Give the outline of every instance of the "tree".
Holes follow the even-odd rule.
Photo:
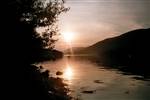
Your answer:
[[[12,30],[11,31],[17,37],[19,37],[16,39],[18,43],[22,45],[17,46],[18,50],[23,51],[21,52],[27,52],[29,53],[24,55],[24,59],[33,62],[34,59],[39,58],[37,57],[43,49],[47,49],[51,50],[54,48],[54,44],[56,41],[53,37],[55,34],[56,36],[58,32],[58,28],[56,24],[59,15],[63,12],[65,12],[69,10],[69,8],[65,8],[64,5],[64,0],[8,0],[8,12],[10,12],[8,16],[10,15],[11,17],[7,18],[8,22],[11,23]],[[42,28],[43,30],[44,31],[40,34],[38,34],[37,30],[38,28]],[[21,54],[23,58],[23,53]]]
[[[48,73],[48,71],[42,72],[41,71],[37,66],[32,65],[34,60],[34,59],[38,58],[39,54],[40,53],[45,49],[51,49],[53,48],[53,44],[55,40],[53,40],[53,36],[58,33],[57,32],[57,27],[55,27],[55,23],[59,14],[68,10],[69,9],[64,7],[64,1],[60,0],[6,0],[4,5],[6,6],[3,8],[4,12],[2,15],[3,18],[1,20],[5,22],[1,23],[4,28],[2,28],[3,32],[5,41],[3,41],[5,46],[5,55],[6,61],[5,65],[2,65],[8,70],[4,70],[4,75],[5,87],[6,94],[5,98],[6,100],[6,97],[11,97],[11,99],[21,99],[46,100],[67,100],[70,98],[67,94],[67,89],[66,91],[64,85],[61,80],[62,79],[49,78]],[[41,27],[45,29],[43,33],[43,35],[39,35],[36,30],[36,29],[40,27]],[[60,87],[63,89],[59,90],[55,90],[56,86]],[[63,85],[59,86],[56,83],[58,82]],[[60,93],[62,92],[63,94]]]

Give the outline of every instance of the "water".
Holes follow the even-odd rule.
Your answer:
[[[64,78],[65,81],[68,85],[71,90],[71,95],[74,97],[78,97],[79,99],[80,100],[150,100],[150,94],[149,96],[150,90],[150,81],[137,80],[137,79],[133,77],[139,77],[141,76],[133,75],[128,75],[122,74],[122,72],[115,69],[109,69],[103,66],[101,66],[96,63],[92,62],[88,60],[76,58],[70,58],[64,57],[63,59],[53,62],[49,61],[38,64],[41,65],[45,68],[49,70],[51,75],[56,76],[55,73],[58,71],[62,71],[64,74],[60,77]]]

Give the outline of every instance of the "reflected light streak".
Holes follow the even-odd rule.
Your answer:
[[[64,71],[64,78],[67,80],[71,80],[73,77],[73,70],[72,69],[68,64],[66,68]]]

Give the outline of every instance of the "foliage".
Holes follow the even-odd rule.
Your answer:
[[[15,45],[16,44],[18,44],[16,48],[20,49],[19,51],[25,52],[29,52],[25,55],[21,55],[25,58],[25,61],[29,60],[28,62],[32,63],[34,59],[38,58],[38,55],[43,51],[46,49],[52,50],[54,48],[54,44],[57,40],[52,37],[58,34],[58,28],[56,24],[59,15],[63,12],[65,12],[69,10],[69,8],[65,8],[64,5],[64,1],[62,0],[7,0],[9,1],[7,4],[8,8],[7,9],[9,13],[5,16],[7,16],[6,19],[9,22],[12,29],[10,29],[16,37],[14,38],[16,41]],[[39,34],[36,30],[40,28],[44,29],[43,30],[43,32]]]
[[[24,11],[21,12],[21,17],[20,19],[21,21],[29,24],[32,25],[33,29],[39,28],[42,27],[44,31],[41,36],[42,40],[42,44],[43,48],[53,49],[54,45],[52,44],[55,43],[56,40],[52,38],[53,36],[57,34],[58,30],[58,28],[56,24],[58,16],[63,12],[69,11],[68,10],[68,8],[65,8],[64,5],[64,1],[62,0],[32,0],[29,2],[28,0],[24,0],[24,2],[20,2],[20,8],[18,9],[20,12],[20,9]],[[29,3],[32,2],[31,4]]]
[[[54,78],[49,76],[49,71],[43,71],[37,67],[33,65],[32,65],[36,59],[42,57],[39,55],[44,53],[42,52],[48,52],[52,50],[54,41],[53,38],[54,35],[57,34],[57,28],[55,25],[58,16],[61,12],[65,12],[69,9],[64,7],[64,1],[60,0],[6,0],[6,4],[4,8],[5,13],[3,13],[2,17],[4,17],[0,20],[3,20],[5,24],[1,23],[2,24],[4,28],[4,32],[2,33],[6,34],[5,38],[5,50],[6,49],[8,50],[4,53],[8,55],[5,55],[7,62],[4,66],[4,67],[9,69],[10,71],[11,72],[6,72],[6,70],[4,75],[7,81],[7,85],[5,89],[6,93],[6,95],[5,99],[10,96],[12,100],[13,99],[40,100],[69,100],[70,98],[67,93],[68,93],[68,89],[65,86],[61,79]],[[44,26],[45,30],[43,33],[43,35],[39,35],[36,30],[36,29]],[[50,57],[54,56],[52,52]],[[7,73],[9,77],[6,77]],[[6,41],[9,43],[6,43]]]

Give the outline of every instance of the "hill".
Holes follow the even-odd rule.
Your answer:
[[[70,50],[69,48],[63,51],[65,55],[66,54],[71,54],[71,51],[75,52],[75,53],[79,51],[81,51],[85,49],[85,47],[72,47]]]
[[[148,29],[139,29],[128,32],[116,37],[106,39],[102,41],[98,42],[93,45],[88,47],[81,50],[77,50],[73,53],[88,54],[93,55],[94,59],[95,58],[105,65],[131,65],[146,66],[150,65],[149,63],[150,51],[149,46],[150,48],[149,42],[150,44],[150,38],[149,36],[150,32],[150,28]]]

